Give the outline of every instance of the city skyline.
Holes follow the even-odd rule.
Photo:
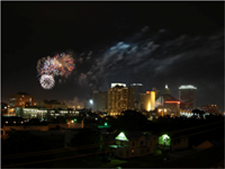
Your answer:
[[[143,84],[143,91],[150,90],[154,87],[162,91],[167,83],[173,97],[179,98],[179,85],[190,85],[197,87],[197,106],[212,104],[217,104],[222,111],[224,111],[224,17],[223,2],[146,2],[139,3],[133,2],[125,3],[112,2],[108,3],[54,2],[45,3],[41,2],[2,2],[2,9],[2,76],[1,82],[2,88],[1,100],[8,103],[10,95],[21,91],[26,92],[34,96],[35,101],[40,101],[44,99],[58,99],[67,102],[80,101],[89,97],[91,89],[103,91],[108,91],[112,82],[123,82],[129,85],[138,82]],[[63,52],[73,56],[75,67],[69,77],[56,77],[54,87],[48,91],[42,88],[37,77],[38,74],[36,68],[38,60],[44,57],[56,55]]]

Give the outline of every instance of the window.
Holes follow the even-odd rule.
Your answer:
[[[143,145],[143,141],[140,141],[140,145],[142,146]]]
[[[134,142],[132,142],[132,146],[134,147]]]

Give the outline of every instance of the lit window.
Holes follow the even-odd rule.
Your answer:
[[[12,122],[15,124],[16,122],[17,121]]]
[[[6,124],[8,124],[8,121],[5,121]]]

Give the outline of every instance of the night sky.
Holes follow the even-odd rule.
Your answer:
[[[39,2],[1,2],[2,11],[1,16],[2,33],[1,82],[1,96],[3,101],[8,103],[10,94],[15,94],[19,92],[26,92],[34,96],[36,102],[45,99],[57,99],[61,101],[65,100],[69,104],[74,104],[88,98],[92,87],[96,90],[107,91],[111,82],[122,82],[129,85],[134,82],[143,82],[143,91],[150,90],[154,87],[162,90],[167,83],[173,96],[178,98],[178,86],[191,84],[197,87],[197,106],[209,104],[217,104],[220,110],[224,112],[224,2],[191,2],[126,2],[122,3],[116,2]],[[42,88],[37,77],[38,73],[36,68],[38,60],[44,57],[56,55],[63,52],[73,55],[75,68],[69,77],[55,78],[55,86],[49,91]]]

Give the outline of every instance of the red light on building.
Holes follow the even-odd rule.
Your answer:
[[[180,104],[180,101],[165,101],[165,103],[170,104]]]

